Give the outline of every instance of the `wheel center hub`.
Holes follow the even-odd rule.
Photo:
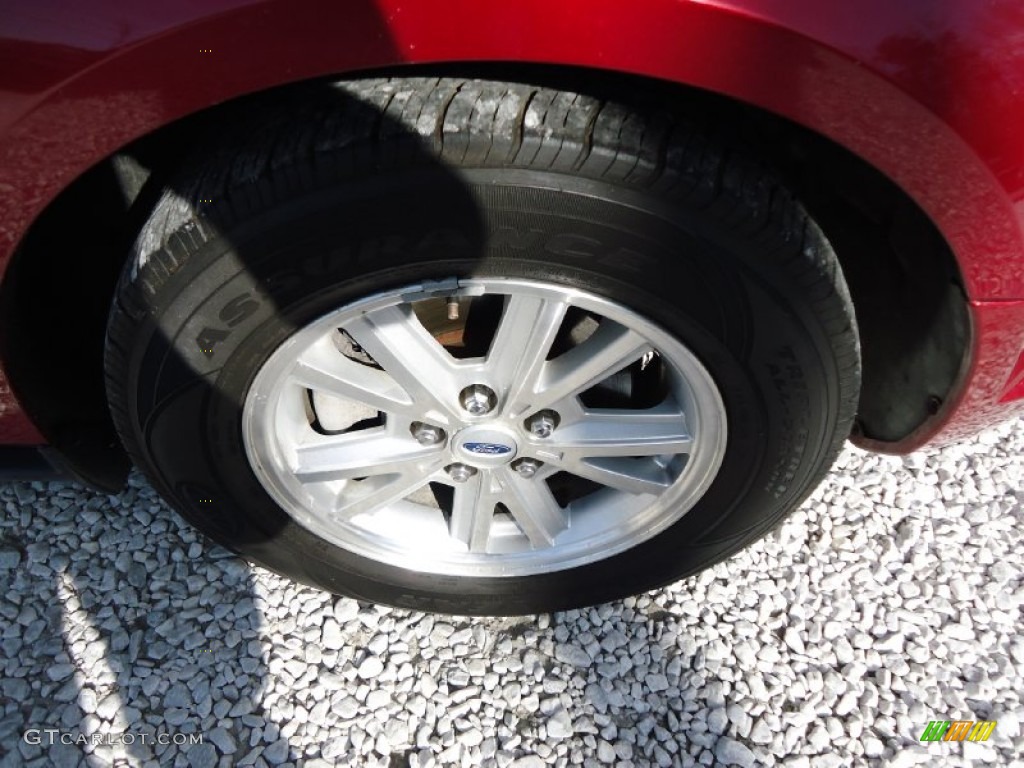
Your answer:
[[[453,452],[459,460],[476,467],[489,468],[506,465],[517,456],[518,446],[511,432],[502,428],[491,426],[473,426],[461,430],[455,437],[453,444]]]

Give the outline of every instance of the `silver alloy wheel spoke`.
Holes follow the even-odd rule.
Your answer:
[[[690,453],[692,442],[683,411],[671,401],[645,410],[614,409],[585,410],[579,419],[556,430],[553,437],[543,441],[543,456],[563,470],[596,483],[630,494],[659,494],[672,484],[671,473],[655,457]]]
[[[345,330],[396,382],[413,400],[421,414],[449,423],[460,417],[455,397],[457,390],[454,377],[454,360],[421,324],[409,305],[386,307],[363,315],[345,324]]]
[[[510,418],[517,418],[531,406],[540,373],[569,306],[564,300],[555,301],[531,296],[510,295],[487,357],[487,365],[494,373],[495,380],[507,388],[505,411]]]
[[[553,437],[545,440],[545,450],[583,458],[608,456],[615,457],[650,456],[688,453],[692,444],[692,437],[687,430],[685,416],[679,409],[669,404],[646,410],[609,409],[585,411],[581,420],[555,430]]]
[[[525,479],[507,467],[496,471],[500,485],[505,492],[503,498],[505,505],[534,548],[551,547],[554,543],[557,536],[569,526],[566,513],[557,503],[548,485],[539,478]]]
[[[464,544],[470,552],[482,553],[486,551],[491,532],[495,508],[500,499],[491,486],[492,478],[489,472],[479,472],[466,481],[455,485],[453,503],[450,521],[450,532],[453,537]]]
[[[297,478],[303,482],[347,479],[407,472],[425,465],[440,466],[442,455],[436,446],[425,446],[414,440],[396,436],[380,428],[367,437],[362,431],[335,436],[320,436],[311,442],[297,446],[295,450],[296,460],[293,470]]]
[[[333,510],[333,517],[345,523],[358,515],[371,514],[384,507],[407,497],[424,486],[440,465],[439,461],[436,466],[420,466],[411,468],[400,474],[388,474],[375,476],[359,483],[359,487],[354,493],[338,498]]]
[[[547,408],[567,397],[580,394],[639,359],[651,349],[650,343],[634,331],[614,323],[603,323],[592,335],[580,344],[544,365],[533,401],[533,411]]]
[[[632,311],[603,298],[561,285],[518,280],[476,278],[430,286],[411,286],[346,305],[299,330],[275,351],[257,372],[243,406],[243,438],[251,467],[268,494],[296,521],[326,541],[385,565],[450,576],[505,577],[559,571],[606,558],[659,534],[689,510],[713,480],[725,452],[725,407],[707,370],[678,340]],[[477,337],[490,319],[492,336],[483,357],[466,334],[432,320],[438,302],[460,301]],[[643,358],[628,374],[646,399],[638,407],[590,408],[606,391],[621,396],[621,381],[602,383]],[[502,313],[495,320],[489,309],[475,316],[474,300],[488,296],[502,299]],[[467,392],[487,399],[487,408],[473,407]],[[444,347],[424,323],[453,346]],[[556,339],[568,349],[553,354]]]
[[[362,403],[383,412],[416,416],[420,412],[415,406],[412,398],[388,373],[346,358],[339,354],[329,338],[325,336],[299,358],[292,373],[293,382],[306,388],[323,392],[337,397]]]
[[[668,470],[655,461],[651,460],[640,462],[627,457],[588,458],[572,459],[560,462],[560,466],[566,471],[583,478],[616,490],[635,495],[657,495],[668,489],[672,482],[672,477]]]

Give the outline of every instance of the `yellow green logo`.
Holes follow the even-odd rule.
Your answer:
[[[937,741],[987,741],[996,727],[996,721],[977,721],[962,720],[958,721],[930,721],[920,738],[920,741],[932,742]]]

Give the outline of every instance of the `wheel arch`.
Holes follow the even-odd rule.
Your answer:
[[[879,447],[903,440],[936,418],[956,384],[969,348],[969,322],[956,263],[948,244],[916,203],[903,191],[862,160],[822,136],[758,108],[699,90],[634,76],[573,68],[501,64],[473,65],[474,76],[595,92],[605,98],[670,103],[706,122],[711,129],[734,132],[781,171],[833,241],[852,291],[861,329],[865,376],[857,429]],[[29,417],[78,473],[100,485],[113,486],[128,468],[106,411],[101,365],[104,323],[118,274],[135,232],[148,213],[160,188],[160,178],[192,151],[192,137],[212,121],[230,119],[233,110],[276,97],[288,88],[228,102],[174,122],[120,149],[82,175],[45,210],[23,243],[0,292],[5,327],[19,328],[4,344],[4,365]],[[74,236],[84,228],[101,236],[90,243],[92,254],[84,259]],[[43,357],[37,353],[59,335],[67,339],[67,354]],[[467,65],[418,67],[417,74],[467,73]],[[58,312],[44,311],[38,296],[56,291]]]

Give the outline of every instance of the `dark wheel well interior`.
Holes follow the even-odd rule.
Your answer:
[[[899,442],[937,416],[956,384],[969,344],[969,318],[956,264],[948,245],[922,210],[889,180],[843,148],[784,119],[722,97],[677,85],[605,72],[516,65],[472,65],[472,76],[496,80],[527,82],[632,103],[670,105],[717,130],[732,133],[777,167],[833,242],[852,293],[862,337],[863,383],[856,428],[863,437],[885,444]],[[118,277],[132,240],[161,191],[161,179],[197,148],[197,138],[210,126],[279,97],[284,88],[226,103],[177,122],[139,140],[89,170],[58,197],[35,222],[18,249],[0,289],[0,319],[5,330],[0,353],[12,387],[31,418],[78,476],[103,488],[120,486],[129,466],[108,414],[103,381],[103,350],[106,319]],[[467,75],[467,65],[384,73],[426,75]]]

